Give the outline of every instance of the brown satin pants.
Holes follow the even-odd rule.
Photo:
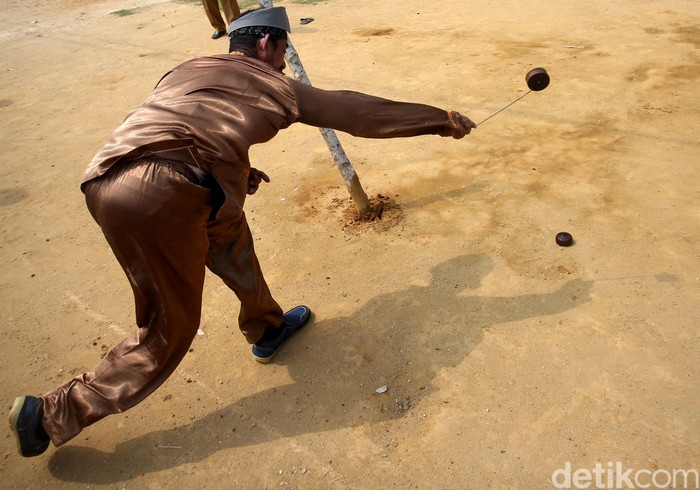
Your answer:
[[[210,220],[214,198],[212,190],[195,184],[196,177],[180,164],[155,158],[144,158],[123,163],[84,187],[87,204],[129,280],[135,297],[136,323],[140,328],[111,350],[96,368],[75,378],[41,397],[44,403],[43,424],[54,445],[59,446],[74,437],[85,427],[111,414],[122,412],[136,405],[158,388],[172,373],[187,352],[199,326],[206,265],[234,291],[241,302],[239,325],[249,344],[258,341],[267,325],[280,326],[282,321],[282,310],[272,297],[263,276],[253,248],[253,240],[244,215],[233,221]]]
[[[203,0],[203,5],[207,16],[213,28],[214,28],[218,31],[227,32],[231,22],[240,16],[240,9],[236,0],[221,0],[221,6],[223,10],[226,22],[224,25],[224,20],[221,15],[219,8],[219,4],[217,0]]]

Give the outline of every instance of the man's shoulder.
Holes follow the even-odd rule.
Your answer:
[[[268,71],[272,74],[280,74],[268,64],[255,58],[245,57],[239,55],[229,54],[215,54],[197,57],[184,62],[178,67],[201,66],[216,66],[245,69],[251,67]]]

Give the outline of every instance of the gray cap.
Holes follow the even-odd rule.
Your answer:
[[[262,8],[254,10],[238,18],[231,23],[228,32],[229,34],[238,29],[245,27],[256,27],[260,26],[277,28],[291,33],[291,29],[285,7],[271,7],[269,8]]]

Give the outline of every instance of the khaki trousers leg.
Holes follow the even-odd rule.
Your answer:
[[[205,12],[208,18],[211,25],[215,30],[220,31],[227,31],[228,29],[226,24],[225,24],[220,12],[218,2],[217,0],[203,0],[203,4]],[[223,2],[226,3],[226,0]]]
[[[240,9],[238,4],[236,0],[221,0],[222,10],[223,8],[224,15],[227,21],[227,30],[233,20],[237,19],[240,15]]]
[[[166,380],[186,354],[199,326],[206,257],[209,245],[206,224],[211,211],[211,190],[194,184],[170,166],[147,159],[140,159],[111,170],[104,176],[87,184],[85,190],[88,207],[102,230],[131,284],[135,299],[137,324],[140,328],[115,347],[93,371],[85,373],[41,397],[44,402],[43,425],[57,447],[77,435],[82,429],[108,415],[125,411],[142,401]]]

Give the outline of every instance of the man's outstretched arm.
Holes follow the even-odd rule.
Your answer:
[[[469,118],[455,111],[446,111],[429,105],[394,101],[353,91],[331,91],[319,89],[294,80],[290,81],[296,96],[300,114],[298,122],[318,127],[329,128],[348,133],[354,136],[370,138],[384,138],[407,137],[432,134],[459,139],[470,133],[477,126]]]

